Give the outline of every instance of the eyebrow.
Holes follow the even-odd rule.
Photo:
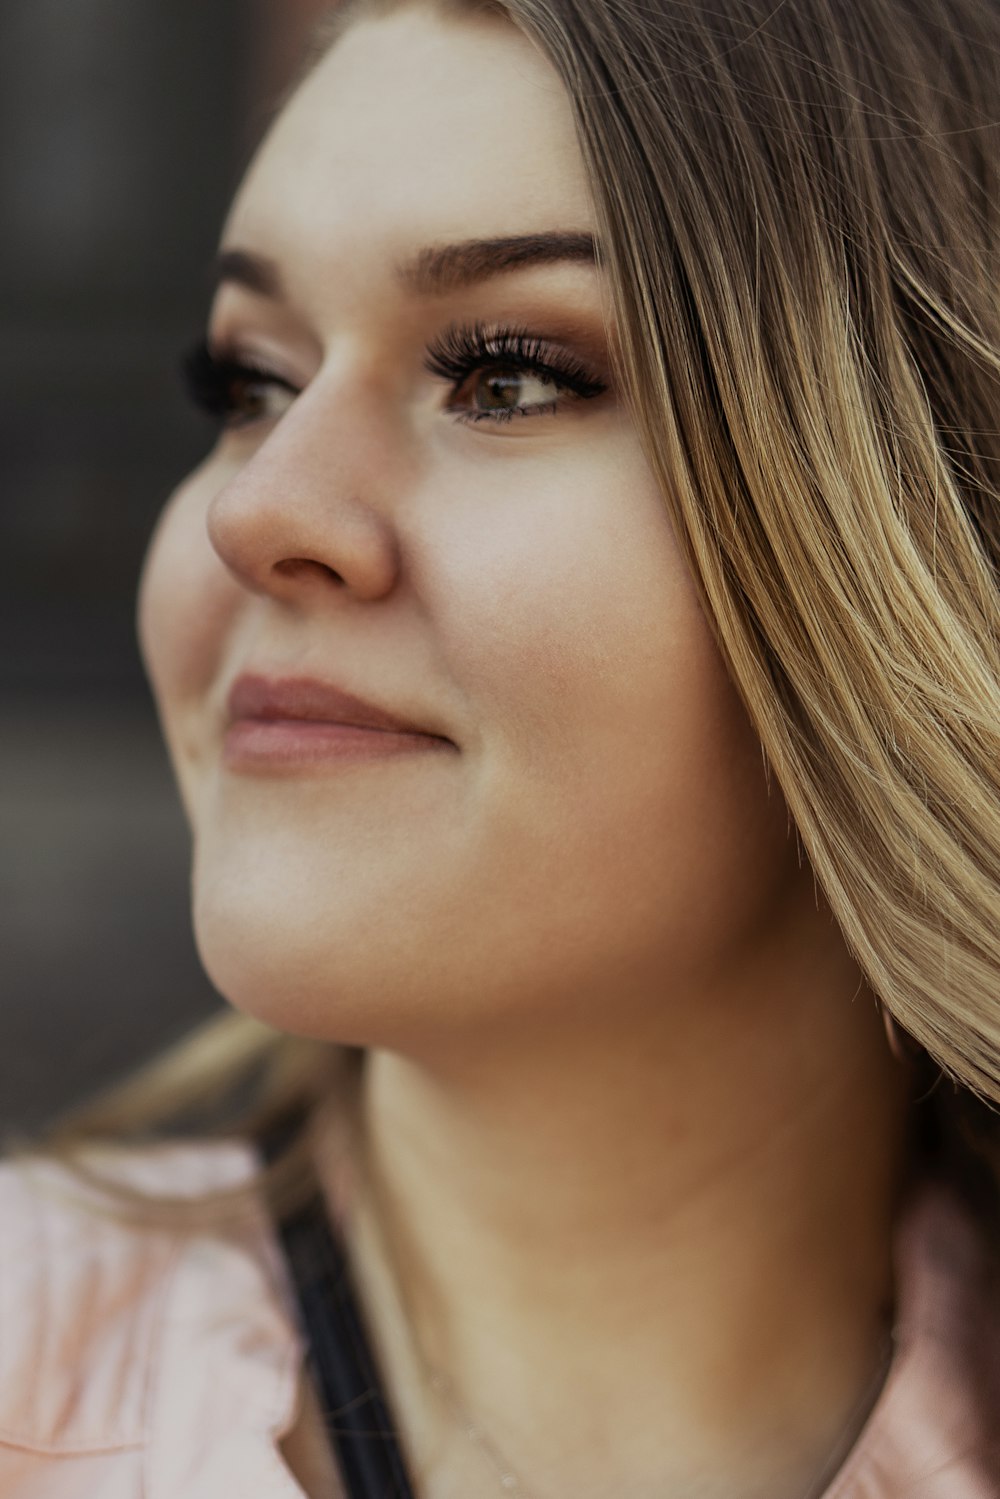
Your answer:
[[[542,233],[469,240],[424,248],[395,267],[396,280],[413,295],[432,296],[458,290],[499,274],[533,266],[563,262],[600,265],[598,242],[591,233],[575,231],[551,231]],[[284,296],[283,282],[274,260],[235,247],[221,251],[213,264],[212,282],[215,289],[224,284],[239,284],[258,294],[280,301]]]
[[[597,241],[592,234],[572,231],[552,231],[541,233],[485,239],[472,239],[442,246],[425,248],[396,268],[397,279],[413,294],[428,296],[457,290],[492,276],[530,266],[569,261],[597,265],[599,261]]]

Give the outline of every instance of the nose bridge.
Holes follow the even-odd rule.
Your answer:
[[[207,520],[209,540],[228,569],[250,589],[284,595],[307,584],[343,587],[369,600],[391,591],[397,579],[400,557],[393,511],[394,491],[401,477],[390,425],[374,393],[332,371],[317,376],[264,437],[255,451],[210,501]]]

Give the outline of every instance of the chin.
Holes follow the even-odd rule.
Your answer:
[[[439,1016],[448,1008],[428,977],[427,954],[408,950],[404,931],[395,930],[383,919],[376,930],[347,905],[312,903],[293,889],[275,889],[271,881],[260,885],[244,876],[239,882],[195,880],[194,936],[202,964],[215,989],[236,1009],[279,1031],[350,1047],[403,1047],[414,1028],[419,1035],[427,1023],[427,993],[436,994],[434,1009]]]
[[[321,983],[309,955],[301,952],[285,955],[254,940],[254,933],[208,917],[196,923],[196,941],[202,964],[217,992],[236,1009],[272,1028],[293,1035],[344,1045],[368,1046],[374,1043],[376,1007],[362,1002],[359,994],[328,973]]]

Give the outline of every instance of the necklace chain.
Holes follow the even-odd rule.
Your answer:
[[[484,1427],[473,1418],[458,1398],[452,1381],[444,1371],[431,1364],[419,1353],[428,1385],[437,1394],[471,1443],[476,1446],[493,1469],[504,1492],[520,1499],[532,1499],[521,1478]],[[820,1499],[851,1450],[869,1414],[891,1366],[895,1345],[892,1330],[886,1333],[874,1376],[851,1409],[848,1419],[822,1469],[801,1499]]]
[[[479,1448],[497,1474],[500,1486],[506,1493],[519,1496],[519,1499],[531,1499],[519,1476],[484,1428],[472,1418],[458,1399],[451,1381],[442,1370],[429,1366],[427,1380],[429,1385],[448,1407],[453,1417],[470,1441]]]

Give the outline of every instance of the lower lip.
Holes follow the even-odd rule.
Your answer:
[[[223,760],[230,769],[292,768],[318,764],[382,760],[453,748],[449,741],[429,734],[378,730],[358,726],[297,719],[241,719],[231,724],[226,731],[223,743]]]

